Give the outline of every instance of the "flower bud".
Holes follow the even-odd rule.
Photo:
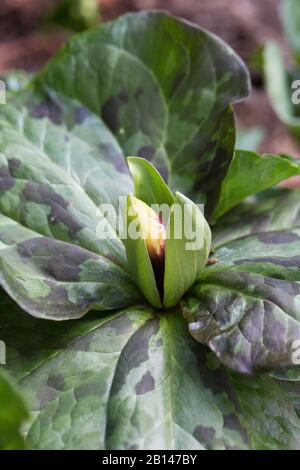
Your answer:
[[[141,236],[145,241],[148,252],[150,257],[153,262],[156,262],[160,259],[164,258],[165,247],[166,231],[164,226],[161,222],[158,214],[150,207],[142,201],[137,198],[132,196],[131,200],[133,209],[137,215],[139,222],[140,226]]]
[[[128,160],[129,168],[133,177],[136,197],[129,195],[127,199],[127,204],[125,216],[127,221],[127,238],[124,242],[126,249],[129,268],[136,283],[150,304],[157,308],[169,308],[175,306],[180,300],[183,295],[199,277],[207,261],[211,245],[211,231],[202,213],[197,205],[180,193],[173,194],[155,168],[147,161],[141,158],[131,157]],[[150,205],[161,207],[163,205],[167,207],[167,216],[163,220],[155,210]]]

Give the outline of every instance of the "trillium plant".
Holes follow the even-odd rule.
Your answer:
[[[279,189],[277,183],[300,173],[298,162],[284,155],[262,155],[236,148],[233,104],[249,94],[249,74],[243,62],[222,40],[194,25],[159,11],[126,15],[71,39],[43,70],[33,77],[7,76],[7,103],[0,106],[0,275],[1,289],[0,340],[6,348],[5,363],[0,370],[0,447],[6,449],[241,449],[300,449],[300,191]],[[112,207],[122,225],[113,223],[104,208]],[[120,212],[120,197],[124,202]]]

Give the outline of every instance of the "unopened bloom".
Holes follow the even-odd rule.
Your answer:
[[[125,217],[127,225],[127,237],[124,241],[129,267],[136,283],[150,304],[157,308],[169,308],[175,306],[184,294],[199,277],[206,264],[210,250],[211,242],[211,231],[199,207],[181,193],[173,194],[155,168],[147,161],[141,158],[131,157],[127,160],[134,180],[135,196],[130,194],[127,199],[127,203]],[[159,208],[167,206],[167,215],[162,219],[157,211],[153,210],[152,205]]]
[[[158,259],[164,257],[165,248],[166,232],[164,224],[160,220],[159,215],[150,207],[147,204],[135,197],[131,196],[132,207],[136,214],[138,218],[141,238],[145,240],[146,246],[150,257],[154,262]]]

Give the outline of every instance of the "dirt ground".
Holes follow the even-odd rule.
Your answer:
[[[288,48],[283,35],[279,14],[280,0],[100,0],[102,19],[104,21],[114,18],[127,11],[136,11],[142,9],[164,9],[176,15],[184,17],[216,33],[229,43],[241,56],[248,63],[256,50],[267,40],[276,39],[281,45],[285,53],[286,59],[289,60]],[[0,0],[0,73],[13,69],[22,68],[28,71],[34,71],[40,68],[67,38],[70,32],[54,27],[45,29],[41,27],[41,19],[49,9],[53,7],[57,0]],[[261,72],[251,70],[253,87],[251,97],[245,102],[235,106],[239,127],[255,126],[259,125],[265,128],[265,137],[260,150],[267,153],[286,153],[300,157],[300,148],[296,145],[273,113],[264,90]]]

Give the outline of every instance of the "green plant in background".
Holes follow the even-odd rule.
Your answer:
[[[265,129],[261,126],[251,126],[253,127],[243,128],[237,129],[236,140],[236,149],[240,149],[252,151],[257,151],[265,136]]]
[[[100,23],[100,0],[58,0],[57,4],[51,14],[47,17],[46,22],[48,24],[54,23],[74,31],[82,31],[95,26]]]
[[[299,3],[294,0],[283,0],[282,5],[282,19],[285,33],[291,47],[296,63],[299,64],[300,62],[300,14]]]
[[[299,99],[299,85],[292,86],[293,82],[300,79],[300,6],[298,0],[283,0],[282,5],[282,18],[285,33],[290,45],[294,63],[289,71],[284,62],[283,55],[278,44],[273,41],[266,44],[264,52],[264,70],[266,87],[272,106],[280,120],[285,124],[293,136],[298,140],[300,136],[300,115],[299,108],[300,104],[293,103],[292,96],[296,93]]]
[[[252,151],[257,151],[264,139],[266,134],[266,129],[262,126],[255,125],[248,127],[237,127],[236,132],[236,149],[240,149]],[[254,79],[257,77],[259,80],[263,73],[263,53],[264,49],[263,46],[259,46],[254,50],[250,56],[247,61],[247,66],[249,67],[251,75],[253,75]]]
[[[32,449],[227,449],[300,449],[299,388],[299,367],[294,362],[295,343],[300,337],[300,296],[299,255],[300,246],[299,191],[267,190],[286,177],[300,174],[299,166],[287,157],[275,155],[263,156],[251,151],[235,150],[235,126],[231,105],[249,93],[249,74],[239,57],[221,40],[202,29],[158,11],[127,15],[72,39],[24,89],[10,96],[9,103],[0,109],[0,223],[1,339],[7,343],[7,368],[18,383],[30,409],[31,417],[25,444]],[[205,266],[210,245],[210,228],[203,222],[203,245],[199,252],[185,252],[180,240],[166,240],[163,276],[157,277],[154,259],[162,261],[163,221],[148,206],[154,202],[165,202],[170,211],[166,223],[171,225],[173,200],[205,204],[205,215],[211,227],[214,261]],[[119,195],[125,197],[143,229],[144,239],[124,244],[112,225],[107,224],[110,237],[98,238],[97,224],[106,217],[101,208],[109,202],[117,208]],[[159,234],[156,242],[148,236],[148,224],[155,224]]]

